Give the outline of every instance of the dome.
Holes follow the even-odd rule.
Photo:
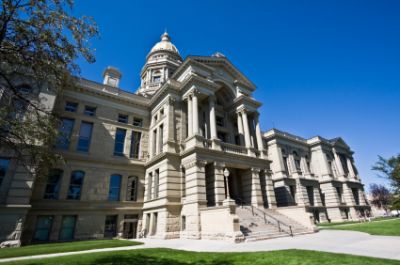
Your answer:
[[[167,32],[165,32],[165,33],[161,35],[161,41],[155,44],[153,48],[151,50],[149,54],[151,54],[158,51],[168,51],[179,55],[179,52],[175,45],[171,43],[171,39]]]

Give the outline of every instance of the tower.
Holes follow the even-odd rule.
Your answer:
[[[155,94],[158,89],[171,77],[180,64],[182,64],[182,59],[177,48],[171,43],[171,39],[167,32],[161,35],[161,41],[155,44],[149,53],[146,58],[146,62],[142,69],[141,74],[141,85],[137,92],[137,93],[142,95],[146,97],[150,97]]]

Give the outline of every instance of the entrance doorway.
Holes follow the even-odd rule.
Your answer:
[[[136,238],[137,226],[137,222],[124,222],[123,233],[123,237],[127,239],[131,239]]]

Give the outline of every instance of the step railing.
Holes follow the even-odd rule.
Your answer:
[[[291,236],[293,237],[293,235],[292,226],[283,222],[272,215],[262,210],[261,209],[250,204],[250,205],[245,204],[242,199],[237,198],[235,201],[242,209],[245,209],[251,211],[252,215],[260,217],[264,219],[264,223],[273,225],[278,228],[279,232],[283,232],[287,233]]]

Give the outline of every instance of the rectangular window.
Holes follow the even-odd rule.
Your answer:
[[[344,172],[346,175],[350,172],[349,171],[347,164],[347,157],[346,159],[345,155],[341,154],[339,154],[339,158],[341,162]]]
[[[314,188],[311,186],[307,186],[306,189],[307,189],[307,193],[310,205],[310,206],[314,206]]]
[[[72,119],[63,118],[62,117],[61,122],[59,129],[59,134],[56,143],[56,148],[64,150],[68,150],[69,148],[70,142],[70,138],[73,130],[74,124],[74,120]]]
[[[46,186],[44,195],[44,199],[58,199],[61,182],[61,178],[63,173],[63,171],[59,169],[51,169],[49,173]]]
[[[341,188],[340,187],[336,187],[337,195],[338,195],[339,203],[343,203],[343,198],[341,197],[343,197]]]
[[[140,127],[144,126],[143,125],[143,119],[139,118],[134,118],[133,121],[133,126]]]
[[[137,199],[137,192],[138,178],[135,176],[130,176],[128,179],[127,191],[126,198],[127,201],[136,201]]]
[[[108,200],[111,201],[119,201],[120,196],[121,180],[121,175],[113,174],[115,175],[111,175],[110,179],[109,192]]]
[[[301,171],[301,168],[300,159],[295,159],[295,162],[296,170]]]
[[[288,175],[289,173],[288,162],[288,158],[286,157],[287,156],[283,157],[284,162],[283,160],[285,171]]]
[[[121,156],[123,156],[124,150],[124,146],[126,134],[126,130],[125,129],[117,128],[115,138],[114,155]]]
[[[3,181],[7,173],[10,161],[10,159],[2,158],[0,158],[0,188],[1,186]]]
[[[105,220],[105,224],[104,237],[107,238],[111,238],[116,236],[117,232],[117,215],[107,215]]]
[[[218,139],[222,141],[223,142],[227,142],[227,138],[225,133],[221,132],[217,132],[217,135]]]
[[[81,196],[81,192],[84,178],[85,173],[82,171],[73,171],[71,175],[71,178],[69,187],[68,192],[67,199],[75,200],[79,200]]]
[[[357,205],[361,204],[360,203],[359,197],[359,193],[357,188],[352,188],[352,191],[356,206]]]
[[[126,123],[124,124],[128,123],[128,115],[120,114],[118,116],[118,122],[122,123]]]
[[[79,134],[79,138],[77,146],[77,151],[88,152],[89,150],[90,143],[93,126],[93,123],[83,122],[82,121]]]
[[[224,122],[224,118],[219,116],[216,116],[216,122],[217,126],[224,127],[225,123]]]
[[[62,217],[61,225],[59,235],[59,240],[64,241],[72,240],[74,239],[74,235],[76,223],[76,216],[72,215],[68,215]]]
[[[163,126],[162,123],[159,127],[158,134],[159,140],[158,153],[162,153],[163,151],[163,144],[164,146],[163,139]]]
[[[155,172],[154,179],[154,191],[153,198],[158,198],[159,196],[159,172],[158,168]]]
[[[36,241],[48,241],[50,235],[53,222],[53,216],[38,216],[37,219],[36,223],[36,227],[33,240]]]
[[[78,107],[78,103],[74,102],[66,102],[65,109],[65,111],[72,112],[76,112]]]
[[[131,141],[130,154],[130,158],[139,158],[140,146],[141,136],[141,132],[132,131]]]
[[[89,106],[85,106],[84,114],[88,116],[95,116],[96,112],[96,107]]]

